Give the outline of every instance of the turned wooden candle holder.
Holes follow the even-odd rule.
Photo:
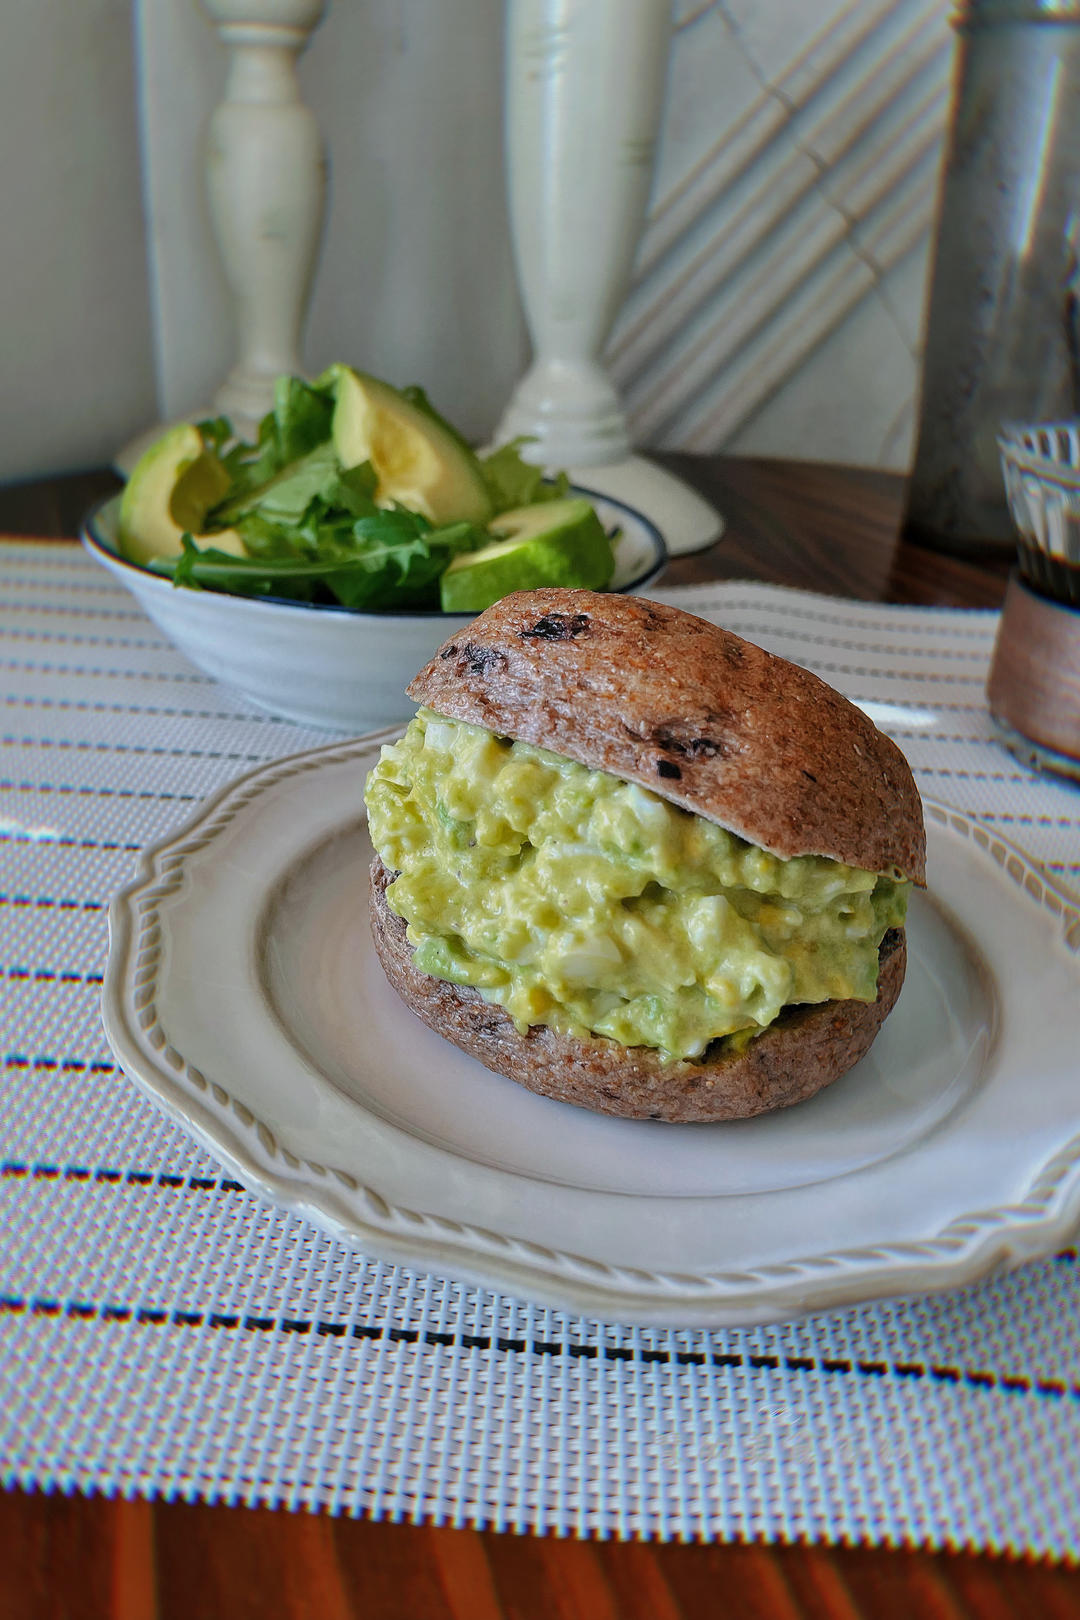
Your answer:
[[[1016,572],[1010,578],[987,682],[987,695],[992,712],[1013,752],[1026,762],[1080,782],[1080,609],[1039,594]]]

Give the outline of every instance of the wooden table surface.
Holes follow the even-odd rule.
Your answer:
[[[0,1491],[0,1620],[308,1620],[712,1620],[909,1620],[917,1615],[952,1620],[1080,1620],[1080,1569],[1007,1557],[885,1549],[802,1546],[596,1542],[339,1519],[303,1513],[38,1495]],[[807,464],[667,456],[659,458],[714,500],[727,519],[726,536],[707,553],[672,564],[665,584],[742,577],[813,588],[863,599],[946,605],[995,606],[1002,596],[1010,559],[956,560],[902,543],[903,481],[887,474]],[[110,473],[101,472],[0,489],[0,533],[71,537],[86,506],[118,486]]]

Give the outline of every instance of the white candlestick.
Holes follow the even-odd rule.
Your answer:
[[[723,527],[717,513],[682,482],[631,453],[625,413],[601,360],[602,349],[628,286],[651,186],[653,152],[661,113],[669,45],[671,0],[508,0],[506,72],[506,149],[511,221],[519,282],[534,349],[534,362],[516,389],[496,432],[497,442],[528,435],[527,457],[550,468],[566,467],[578,482],[641,507],[659,524],[673,552],[698,549],[715,539]]]
[[[232,58],[225,96],[210,120],[207,145],[207,181],[211,212],[235,311],[239,357],[214,400],[215,409],[231,418],[239,431],[250,432],[272,403],[274,377],[301,371],[300,338],[319,242],[325,199],[325,158],[316,119],[300,98],[294,63],[323,14],[324,0],[202,0]]]
[[[253,438],[260,418],[272,407],[274,378],[283,373],[302,374],[300,339],[320,240],[326,182],[324,150],[315,117],[301,101],[294,63],[322,17],[326,0],[201,0],[231,56],[225,96],[212,115],[207,132],[207,186],[213,222],[232,299],[237,338],[238,358],[212,401],[188,413],[188,421],[226,414],[241,437]],[[115,469],[126,477],[142,453],[166,430],[161,422],[141,433],[114,456]]]

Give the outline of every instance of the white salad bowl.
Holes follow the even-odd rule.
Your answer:
[[[405,686],[445,640],[464,628],[475,615],[438,612],[360,612],[334,606],[317,606],[280,599],[258,599],[182,587],[120,555],[117,534],[119,496],[95,508],[84,522],[80,536],[88,553],[128,589],[146,613],[191,663],[270,713],[298,723],[357,733],[409,717],[413,709],[405,694]],[[654,580],[668,560],[662,535],[646,517],[614,499],[575,489],[590,499],[607,531],[616,531],[614,590],[635,593]]]

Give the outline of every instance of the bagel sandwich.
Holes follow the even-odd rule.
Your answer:
[[[491,1069],[541,1094],[603,1113],[678,1123],[748,1117],[807,1099],[853,1066],[869,1048],[900,993],[906,966],[904,922],[910,887],[925,882],[925,836],[920,797],[902,752],[855,706],[811,673],[689,613],[639,597],[547,588],[505,597],[443,645],[407,689],[419,710],[400,740],[383,748],[365,791],[372,842],[371,917],[375,947],[390,984],[421,1020]]]

